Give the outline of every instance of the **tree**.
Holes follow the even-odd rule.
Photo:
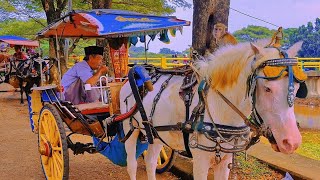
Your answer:
[[[320,18],[316,18],[315,25],[315,31],[319,31],[320,29]]]
[[[234,32],[233,34],[237,39],[238,41],[242,42],[249,41],[253,41],[258,39],[271,38],[273,34],[275,32],[265,27],[249,25],[245,28],[243,28],[240,30]]]
[[[161,48],[159,53],[162,54],[172,54],[179,53],[175,51],[168,48]]]
[[[204,54],[206,49],[210,47],[214,47],[211,41],[212,37],[212,32],[214,24],[219,22],[228,25],[228,18],[229,14],[230,0],[193,0],[193,6],[194,4],[193,13],[193,25],[192,44],[193,48],[199,52],[200,54]]]
[[[287,44],[291,45],[299,41],[303,41],[303,44],[301,49],[298,53],[299,58],[300,57],[319,57],[320,55],[320,33],[319,29],[320,25],[320,20],[318,17],[315,21],[315,25],[314,27],[312,22],[308,22],[306,27],[304,24],[297,29],[292,31],[290,35],[289,36],[289,43]]]
[[[184,0],[168,0],[168,2],[163,0],[136,0],[132,1],[124,0],[73,0],[73,9],[80,9],[103,8],[111,8],[127,10],[131,10],[142,13],[148,13],[158,15],[163,15],[170,14],[174,12],[174,6],[183,7],[191,7],[191,5]],[[38,13],[44,10],[47,22],[48,25],[58,19],[67,12],[66,6],[68,1],[69,0],[14,0],[8,1],[0,0],[0,12],[4,12],[13,13],[17,14],[17,12],[28,12],[27,19]],[[60,48],[59,55],[61,57],[60,62],[62,69],[62,73],[66,71],[66,61],[63,55],[64,39],[59,39],[59,44]],[[49,43],[50,45],[50,57],[55,57],[57,53],[56,52],[56,48],[57,50],[55,39],[50,39]],[[21,11],[19,10],[21,7],[25,7],[25,9]],[[103,47],[106,42],[101,42]],[[74,46],[71,47],[74,48]]]

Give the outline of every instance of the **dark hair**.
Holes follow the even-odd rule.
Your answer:
[[[86,55],[83,59],[83,60],[88,61],[89,59],[89,55]]]
[[[22,46],[20,45],[16,45],[15,44],[14,49],[22,49]]]

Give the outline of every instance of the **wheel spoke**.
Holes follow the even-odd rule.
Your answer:
[[[158,165],[162,165],[161,159],[160,156],[160,154],[157,159],[158,164],[157,162]]]
[[[161,154],[165,162],[166,160],[167,162],[168,158],[167,153],[166,152],[164,148],[164,146],[161,150]]]
[[[45,142],[47,142],[47,139],[45,134],[40,134],[40,139]]]
[[[57,162],[60,166],[61,168],[63,164],[61,154],[57,152],[53,152],[53,156]]]
[[[52,144],[53,147],[57,147],[60,143],[61,145],[60,139],[60,135],[58,130],[56,129],[54,132],[55,136],[54,134],[54,138]]]
[[[46,116],[43,116],[42,123],[42,127],[46,136],[47,136],[47,137],[50,142],[50,132],[48,127],[47,120],[45,117]]]
[[[54,151],[57,151],[62,152],[62,147],[52,147],[53,152]]]
[[[55,159],[56,158],[52,158],[52,164],[54,177],[57,178],[59,177],[59,169],[58,171],[59,168],[57,163]]]
[[[48,125],[50,126],[47,126],[51,128],[49,128],[50,130],[50,139],[52,143],[54,142],[56,137],[55,136],[56,127],[55,124],[54,119],[51,118],[53,118],[50,113],[50,116],[48,117],[50,117]]]

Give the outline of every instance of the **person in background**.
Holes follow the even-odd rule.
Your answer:
[[[93,86],[96,85],[97,81],[99,80],[100,76],[104,75],[109,71],[106,65],[102,65],[103,55],[103,47],[94,46],[90,46],[85,48],[85,56],[83,61],[77,63],[71,68],[63,75],[61,83],[64,90],[63,94],[66,101],[70,101],[74,104],[88,103],[98,101],[100,97],[99,90],[95,89],[89,91],[85,91],[84,86],[85,84],[89,84]]]
[[[189,62],[188,61],[188,57],[186,53],[185,55],[184,53],[183,58],[185,58],[183,61],[184,64],[188,64]]]
[[[20,45],[16,45],[14,46],[15,52],[13,55],[13,57],[17,60],[26,60],[28,58],[22,51],[22,46]]]
[[[177,59],[173,59],[172,62],[172,63],[177,64],[179,63]],[[176,53],[172,55],[172,58],[176,58],[178,57],[177,54],[178,53]]]

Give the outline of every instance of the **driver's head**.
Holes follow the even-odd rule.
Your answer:
[[[21,51],[22,47],[23,46],[17,45],[15,45],[14,48],[16,52]]]
[[[85,56],[84,60],[86,60],[89,66],[94,70],[98,69],[102,64],[103,56],[103,47],[93,46],[89,46],[84,48],[85,52]]]

